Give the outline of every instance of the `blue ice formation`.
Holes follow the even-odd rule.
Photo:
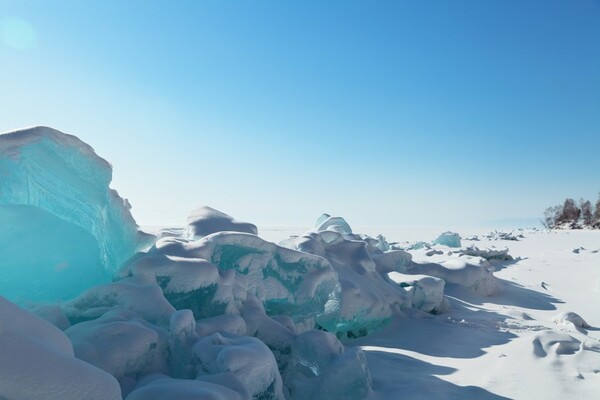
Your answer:
[[[448,231],[441,234],[433,241],[433,245],[444,245],[449,247],[460,248],[461,246],[461,239],[459,234],[452,232]]]
[[[341,217],[333,217],[324,213],[317,221],[314,230],[307,232],[302,236],[294,237],[280,242],[282,246],[323,257],[329,262],[338,276],[341,288],[340,309],[338,320],[334,328],[329,330],[341,337],[353,337],[364,336],[386,324],[391,318],[394,311],[410,306],[409,293],[401,286],[389,280],[387,274],[392,271],[405,272],[406,268],[411,262],[411,255],[401,250],[385,250],[391,248],[383,237],[375,239],[354,234],[349,224]]]
[[[312,329],[315,323],[334,330],[339,310],[339,284],[337,275],[325,259],[309,254],[288,249],[266,241],[253,234],[226,231],[214,233],[197,240],[170,237],[159,239],[151,249],[134,257],[118,271],[117,276],[123,278],[133,277],[137,282],[159,285],[170,303],[178,309],[191,309],[197,319],[217,316],[223,314],[239,314],[241,308],[250,296],[260,301],[269,315],[288,315],[295,323]]]
[[[95,154],[92,148],[77,138],[46,127],[35,127],[0,135],[0,231],[0,266],[2,273],[0,284],[0,294],[17,301],[63,299],[74,297],[86,288],[99,283],[109,281],[114,270],[135,252],[149,243],[149,236],[141,233],[130,213],[130,204],[109,187],[112,176],[111,164]]]

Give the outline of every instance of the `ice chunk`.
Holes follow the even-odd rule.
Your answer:
[[[372,257],[375,263],[377,271],[381,274],[383,274],[394,271],[401,272],[406,272],[406,267],[410,264],[412,260],[412,256],[410,253],[400,250],[392,250],[384,253],[380,255]]]
[[[433,244],[446,245],[444,246],[459,248],[461,247],[461,239],[459,234],[452,232],[448,231],[439,235],[433,242]]]
[[[341,217],[333,217],[328,214],[324,214],[316,220],[317,222],[315,227],[317,231],[331,230],[342,233],[352,234],[352,230],[348,223]]]
[[[242,317],[235,315],[221,315],[213,317],[199,320],[196,324],[196,331],[199,336],[207,336],[216,333],[228,333],[236,335],[246,335],[247,330],[246,323]]]
[[[305,332],[297,336],[292,347],[291,361],[287,371],[286,382],[290,382],[289,387],[292,398],[300,400],[318,399],[363,399],[371,392],[371,381],[363,351],[357,347],[344,351],[344,347],[333,334],[315,330]]]
[[[90,400],[121,400],[121,392],[117,380],[107,373],[89,364],[74,357],[73,349],[68,337],[56,327],[0,297],[0,377],[0,398],[5,399]]]
[[[383,278],[384,271],[397,268],[402,269],[406,263],[410,261],[410,254],[400,251],[394,251],[383,253],[379,250],[373,255],[368,251],[368,243],[358,235],[328,229],[308,232],[302,237],[291,238],[281,243],[286,246],[300,251],[311,252],[326,258],[338,274],[342,292],[339,319],[335,327],[325,327],[328,331],[335,332],[341,336],[355,337],[363,336],[387,323],[390,319],[394,309],[401,309],[406,303],[406,293],[404,289],[396,285],[392,285]],[[327,218],[325,222],[331,219]]]
[[[64,331],[66,329],[71,325],[69,320],[66,315],[58,304],[39,304],[27,309],[31,312],[37,316],[51,323],[51,324]]]
[[[0,293],[18,300],[44,300],[69,298],[96,283],[109,281],[111,272],[136,251],[149,243],[149,236],[140,233],[130,213],[128,202],[120,197],[117,192],[109,188],[112,172],[110,164],[95,154],[92,148],[75,137],[46,127],[37,127],[0,135],[0,226],[11,227],[0,232],[0,256],[4,278],[0,284]]]
[[[390,272],[388,275],[389,279],[403,287],[411,288],[411,301],[412,307],[427,312],[432,312],[441,308],[444,298],[444,288],[445,284],[444,280],[430,276],[424,275],[408,275],[397,272]]]
[[[256,338],[215,333],[209,336],[199,339],[193,347],[193,352],[197,360],[199,375],[213,375],[226,374],[231,375],[243,385],[253,399],[261,399],[284,400],[282,381],[275,358],[266,345]]]
[[[289,390],[291,398],[296,400],[317,398],[325,400],[344,399],[362,399],[370,390],[371,383],[362,350],[358,349],[346,349],[333,333],[315,330],[308,330],[298,334],[295,328],[289,319],[278,317],[271,318],[266,315],[259,302],[250,300],[244,306],[242,313],[247,325],[247,333],[257,337],[268,346],[275,357],[284,382],[285,387]]]
[[[143,253],[133,258],[117,272],[117,276],[124,277],[133,277],[137,282],[157,285],[161,288],[166,299],[178,309],[186,308],[193,310],[197,319],[222,314],[226,308],[231,296],[230,277],[225,274],[221,276],[217,267],[204,259],[193,257],[170,256],[155,247],[147,253]],[[183,239],[167,238],[158,240],[157,245],[162,247],[164,243],[177,242]],[[216,293],[219,286],[220,292]],[[184,239],[182,243],[188,243]]]
[[[75,355],[79,358],[106,371],[118,379],[128,376],[134,377],[153,372],[168,372],[167,360],[168,348],[168,332],[147,322],[134,312],[123,310],[112,310],[95,320],[78,323],[65,331],[73,344]]]
[[[517,241],[521,238],[525,238],[523,234],[514,235],[513,232],[508,232],[500,231],[496,231],[488,233],[486,236],[487,239],[492,240],[500,240]]]
[[[336,274],[329,263],[323,258],[281,247],[250,234],[229,232],[217,232],[196,241],[190,241],[178,238],[163,238],[145,255],[135,258],[119,272],[120,276],[132,276],[143,281],[155,278],[168,300],[178,309],[186,308],[192,310],[198,319],[216,316],[224,313],[239,314],[239,309],[249,296],[254,296],[262,302],[270,315],[284,314],[293,318],[295,322],[303,323],[308,321],[312,329],[315,319],[321,326],[334,327],[339,310],[339,282]]]
[[[484,258],[487,260],[497,260],[506,261],[513,260],[513,257],[508,254],[509,250],[508,248],[498,249],[494,247],[490,248],[479,248],[475,246],[471,246],[460,251],[461,254],[480,257]]]
[[[230,216],[207,206],[202,207],[194,210],[188,215],[186,233],[191,238],[199,238],[214,233],[224,231],[231,231],[258,235],[257,227],[253,224],[245,222],[241,222],[237,221]]]
[[[168,303],[158,286],[141,284],[127,281],[122,281],[114,283],[96,286],[89,289],[74,299],[63,304],[62,309],[71,322],[75,323],[100,317],[107,312],[117,309],[124,309],[136,312],[146,320],[150,322],[162,325],[168,325],[171,315],[175,310],[172,305]]]

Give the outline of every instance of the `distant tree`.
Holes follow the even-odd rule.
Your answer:
[[[594,218],[591,201],[587,200],[585,201],[582,199],[580,199],[580,200],[581,219],[584,226],[591,227],[594,225]]]
[[[596,228],[600,228],[600,195],[599,193],[599,198],[597,202],[596,203],[593,220],[594,220],[594,227]]]
[[[546,228],[551,229],[555,228],[557,224],[557,221],[559,217],[562,212],[562,206],[558,205],[559,206],[550,207],[545,210],[544,215],[544,219],[542,223]]]
[[[562,207],[562,211],[558,217],[557,224],[565,224],[575,225],[578,221],[581,214],[581,210],[577,206],[574,199],[570,198],[567,198],[564,203]]]

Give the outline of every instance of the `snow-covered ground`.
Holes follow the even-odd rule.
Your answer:
[[[477,246],[508,245],[511,255],[520,259],[498,263],[494,275],[500,279],[500,290],[492,296],[483,297],[453,285],[446,285],[446,294],[450,299],[453,311],[436,316],[415,312],[397,318],[385,330],[351,342],[360,345],[365,351],[373,380],[374,398],[449,399],[498,399],[503,398],[526,399],[595,399],[600,395],[600,232],[595,231],[524,232],[525,238],[518,241],[474,241]],[[554,318],[565,312],[576,312],[592,327],[584,328]]]

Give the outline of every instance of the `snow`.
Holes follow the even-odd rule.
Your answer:
[[[257,235],[258,233],[256,225],[250,223],[237,221],[230,216],[224,213],[207,206],[204,206],[192,211],[188,217],[187,221],[186,234],[191,238],[199,238],[216,232],[227,231],[232,231],[252,234]]]
[[[523,230],[482,234],[478,232],[445,232],[432,242],[390,242],[382,235],[358,234],[343,217],[322,214],[313,228],[275,244],[257,236],[257,227],[205,206],[191,212],[187,227],[162,230],[149,250],[143,246],[148,237],[139,233],[125,201],[109,189],[111,166],[78,139],[47,128],[35,128],[0,136],[0,170],[7,178],[0,183],[0,242],[2,246],[0,293],[27,304],[28,311],[0,296],[0,399],[256,399],[307,400],[411,398],[415,399],[596,398],[600,388],[600,310],[594,301],[600,291],[600,231],[558,231]],[[386,238],[403,239],[402,234],[387,231]],[[498,240],[509,243],[505,248],[494,247]]]
[[[510,243],[510,252],[516,260],[496,263],[494,275],[498,278],[498,291],[490,296],[481,296],[459,285],[447,283],[445,291],[453,310],[437,316],[409,313],[396,317],[385,330],[351,342],[361,345],[365,352],[373,380],[374,398],[387,399],[401,393],[408,398],[423,399],[467,398],[480,399],[503,399],[596,398],[600,388],[600,312],[594,299],[598,295],[600,278],[600,255],[600,232],[583,231],[550,232],[540,231],[527,231],[524,238]],[[582,329],[573,313],[584,316],[591,327]],[[495,240],[481,237],[480,246],[492,246]],[[574,255],[572,248],[581,246],[589,250]],[[561,322],[573,318],[575,323]]]
[[[121,398],[121,391],[116,379],[107,373],[75,357],[72,345],[68,337],[57,328],[1,297],[0,298],[0,399],[26,399],[77,400],[83,399],[114,400]]]

